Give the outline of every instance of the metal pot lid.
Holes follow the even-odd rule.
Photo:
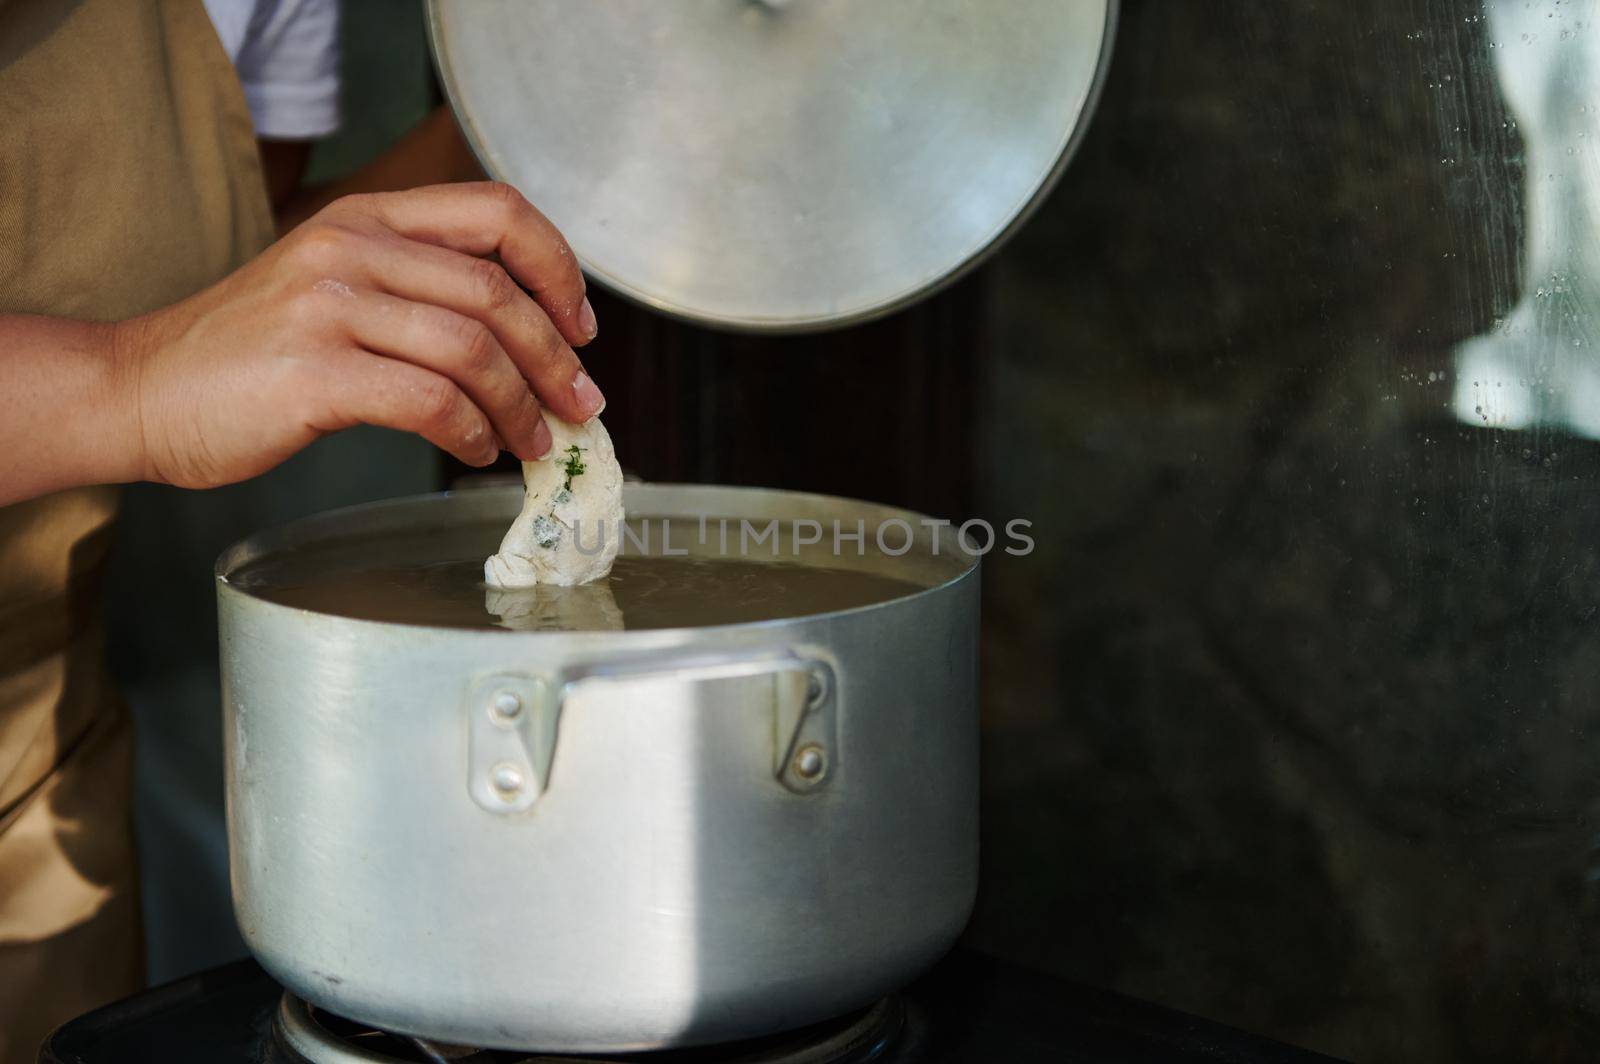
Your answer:
[[[675,316],[716,326],[780,333],[836,326],[888,313],[949,282],[998,245],[1051,186],[1080,136],[1108,60],[1116,0],[588,0],[429,0],[431,34],[441,77],[467,137],[490,173],[517,186],[563,229],[591,276],[621,294]]]

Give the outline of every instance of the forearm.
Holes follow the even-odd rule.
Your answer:
[[[143,457],[136,384],[117,360],[117,326],[34,316],[0,315],[0,506],[87,484],[128,482],[142,478]]]
[[[338,181],[299,190],[278,205],[279,232],[286,232],[335,199],[351,194],[403,190],[428,185],[482,180],[482,171],[447,106],[440,106],[384,153],[354,173]]]

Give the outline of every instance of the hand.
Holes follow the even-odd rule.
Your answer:
[[[525,460],[541,457],[552,443],[539,403],[567,421],[583,423],[599,413],[605,402],[573,351],[597,333],[578,262],[560,233],[515,190],[503,184],[481,183],[347,197],[332,203],[252,261],[214,286],[182,302],[113,327],[114,372],[138,405],[139,476],[184,487],[208,487],[242,480],[271,468],[321,436],[362,422],[415,432],[472,466],[487,465],[505,448]]]

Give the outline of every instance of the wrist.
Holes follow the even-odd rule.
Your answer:
[[[94,360],[97,368],[93,402],[87,404],[95,423],[87,429],[95,437],[106,482],[119,483],[160,479],[153,475],[149,464],[143,413],[143,396],[146,329],[141,318],[96,325],[98,357]]]
[[[133,481],[143,476],[144,448],[139,426],[136,386],[129,386],[131,364],[116,353],[120,343],[117,326],[32,315],[0,315],[0,456],[0,506],[79,486]]]

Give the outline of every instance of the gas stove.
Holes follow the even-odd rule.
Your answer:
[[[254,962],[244,961],[150,991],[89,1014],[57,1030],[40,1053],[41,1064],[350,1064],[395,1061],[447,1064],[572,1064],[632,1061],[659,1064],[874,1064],[1050,1061],[1059,1064],[1130,1064],[1134,1062],[1210,1062],[1216,1064],[1307,1064],[1331,1059],[1118,995],[1034,973],[959,949],[904,992],[839,1020],[769,1038],[730,1045],[643,1054],[564,1057],[483,1051],[436,1045],[378,1031],[324,1013],[286,993]]]

